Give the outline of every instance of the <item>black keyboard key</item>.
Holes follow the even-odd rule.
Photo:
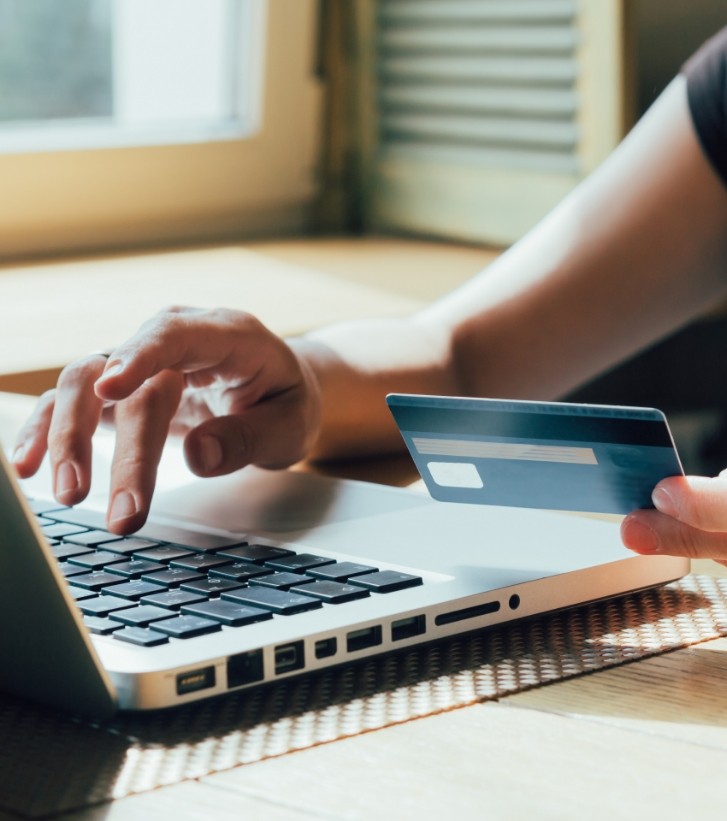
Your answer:
[[[133,606],[133,602],[111,596],[104,596],[100,595],[92,599],[88,599],[78,602],[79,609],[86,615],[97,616],[101,617],[106,616],[115,611]]]
[[[171,566],[190,570],[206,571],[212,568],[233,563],[232,559],[213,554],[196,554],[171,561]]]
[[[94,597],[97,595],[96,591],[82,588],[78,587],[69,586],[69,590],[71,594],[76,601],[80,601],[86,599]]]
[[[114,638],[137,645],[147,647],[160,645],[168,642],[168,636],[151,628],[145,627],[125,627],[112,634]]]
[[[292,615],[321,607],[321,603],[319,600],[304,596],[294,592],[289,592],[266,588],[259,587],[255,588],[246,588],[236,591],[232,591],[222,594],[222,599],[265,609],[281,615]]]
[[[84,568],[80,567],[76,565],[72,565],[67,562],[63,562],[58,565],[61,572],[65,578],[70,578],[77,575],[85,574],[88,571]]]
[[[113,595],[119,597],[136,601],[140,599],[144,596],[150,595],[156,592],[162,592],[165,588],[159,585],[139,579],[136,580],[124,581],[113,586]],[[76,583],[74,578],[71,583]],[[121,578],[117,576],[117,581]]]
[[[230,537],[217,535],[198,531],[192,531],[164,524],[149,522],[137,532],[140,537],[168,543],[187,548],[193,551],[206,552],[211,552],[247,543],[247,537],[243,535]]]
[[[116,586],[123,582],[123,578],[117,575],[112,574],[102,570],[99,570],[75,576],[70,579],[70,583],[75,586],[82,587],[86,589],[99,591],[110,586]]]
[[[91,530],[76,534],[65,536],[63,541],[95,548],[99,545],[123,540],[123,537],[112,534],[106,531],[98,530]]]
[[[109,635],[118,630],[123,626],[120,622],[111,620],[110,618],[93,616],[84,616],[83,621],[91,633],[102,635]]]
[[[241,562],[237,562],[232,564],[211,569],[208,575],[211,577],[228,579],[243,583],[253,578],[274,573],[271,569],[256,565]]]
[[[194,615],[180,615],[173,618],[158,622],[154,624],[154,629],[174,637],[182,639],[192,638],[221,630],[221,624],[217,621]]]
[[[191,551],[178,547],[162,545],[150,549],[146,549],[134,552],[134,556],[145,559],[158,562],[167,563],[173,560],[186,556],[192,555]]]
[[[69,562],[73,564],[91,569],[100,569],[108,565],[122,562],[125,559],[120,555],[101,550],[97,550],[89,553],[69,557]]]
[[[240,582],[219,578],[212,577],[210,578],[204,578],[200,580],[182,583],[181,588],[186,591],[203,594],[210,596],[215,596],[225,591],[237,589],[243,586]]]
[[[111,620],[133,626],[147,626],[151,623],[176,616],[175,612],[171,610],[152,605],[142,605],[144,604],[112,613],[110,617]]]
[[[195,571],[173,567],[165,568],[160,564],[160,569],[155,572],[144,574],[142,578],[147,581],[165,585],[169,587],[177,587],[184,582],[201,580],[207,578],[203,575]]]
[[[266,561],[266,566],[271,567],[277,570],[293,572],[304,572],[311,568],[327,565],[335,563],[333,559],[308,553],[301,553]]]
[[[348,584],[325,580],[320,580],[296,589],[303,595],[312,596],[330,604],[340,604],[354,600],[368,597],[370,594],[368,590]]]
[[[270,574],[250,579],[250,586],[261,586],[274,588],[282,590],[288,590],[294,587],[312,583],[312,579],[297,573],[281,572],[275,572]]]
[[[68,536],[85,532],[85,528],[70,524],[53,522],[49,522],[47,525],[43,525],[41,529],[46,538],[63,538]]]
[[[94,552],[92,549],[76,545],[66,544],[57,544],[51,546],[51,550],[54,556],[59,560],[64,560],[76,556],[80,556]]]
[[[286,556],[293,555],[293,551],[283,548],[273,546],[254,544],[248,544],[232,548],[218,551],[217,555],[232,559],[239,562],[262,563],[272,559]]]
[[[421,577],[391,570],[385,570],[377,572],[353,577],[350,580],[350,584],[363,587],[374,592],[383,593],[393,592],[398,590],[421,585],[423,582]]]
[[[142,559],[131,559],[124,560],[124,556],[118,556],[119,561],[109,567],[109,572],[131,579],[140,578],[146,573],[151,574],[155,572],[164,570],[165,566],[162,564]]]
[[[316,578],[333,581],[344,582],[353,576],[366,573],[377,572],[379,568],[351,562],[338,562],[331,565],[327,565],[310,569],[307,574]]]
[[[161,546],[158,542],[134,537],[128,537],[120,541],[111,543],[104,546],[105,550],[127,556],[130,556],[135,553],[142,550]]]
[[[141,602],[145,604],[150,604],[174,610],[178,610],[184,605],[201,602],[207,599],[205,595],[179,589],[172,589],[167,591],[152,594],[142,597]]]
[[[251,607],[245,605],[219,599],[188,605],[182,607],[182,613],[200,616],[217,621],[229,626],[238,627],[273,618],[273,614],[268,611]]]

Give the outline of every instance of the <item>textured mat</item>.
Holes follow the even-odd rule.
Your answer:
[[[727,581],[703,576],[692,576],[669,586],[468,635],[275,684],[186,707],[150,714],[120,715],[104,725],[88,724],[0,695],[0,808],[33,818],[79,808],[385,726],[490,699],[685,646],[727,634]]]

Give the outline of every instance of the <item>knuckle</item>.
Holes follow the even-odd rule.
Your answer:
[[[95,381],[101,371],[99,357],[92,355],[91,355],[75,361],[63,368],[58,380],[58,389],[76,389],[89,382]]]

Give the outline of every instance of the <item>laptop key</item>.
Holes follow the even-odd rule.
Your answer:
[[[66,544],[61,543],[61,544],[52,545],[51,550],[54,556],[59,560],[63,560],[75,556],[79,556],[95,552],[92,549],[76,545]]]
[[[73,577],[69,580],[72,585],[91,590],[99,591],[109,586],[116,586],[123,582],[123,578],[117,575],[112,574],[102,570],[97,570]]]
[[[192,555],[191,551],[183,548],[164,545],[161,545],[153,548],[135,551],[133,555],[139,558],[165,563],[167,563],[174,559],[177,559],[186,556]]]
[[[210,569],[208,575],[211,577],[228,579],[243,583],[255,577],[272,574],[274,572],[268,568],[249,563],[237,562],[232,564]]]
[[[102,635],[109,635],[115,631],[121,629],[123,625],[119,621],[114,621],[109,618],[105,617],[89,616],[87,615],[83,617],[84,623],[91,633]]]
[[[118,555],[120,561],[109,566],[109,572],[115,574],[131,579],[140,578],[145,574],[152,574],[157,571],[163,571],[166,565],[142,559],[136,559],[124,560],[124,556]]]
[[[69,590],[74,599],[77,601],[94,597],[97,595],[96,591],[92,590],[85,589],[80,587],[69,586]]]
[[[111,634],[113,638],[131,643],[136,645],[148,647],[160,645],[168,642],[168,636],[153,629],[148,627],[125,627]]]
[[[238,627],[274,618],[272,612],[220,599],[215,599],[211,601],[182,606],[182,613],[200,616],[217,621],[228,626]]]
[[[286,556],[293,555],[293,551],[283,548],[273,546],[254,544],[249,544],[218,551],[216,555],[232,559],[236,561],[255,563],[262,563],[270,559]]]
[[[158,571],[142,575],[143,580],[172,587],[177,587],[184,582],[200,580],[205,579],[204,575],[192,570],[188,570],[181,568],[172,567],[166,568],[161,564]]]
[[[70,578],[77,575],[81,575],[86,573],[88,571],[84,568],[76,565],[72,565],[67,562],[63,562],[58,565],[61,572],[65,578]]]
[[[144,596],[163,591],[165,587],[139,579],[137,580],[123,581],[119,584],[113,586],[113,595],[119,597],[136,601],[140,599]],[[121,577],[116,577],[117,581]],[[71,582],[75,582],[74,578]]]
[[[111,553],[107,551],[98,550],[88,553],[69,557],[69,563],[92,569],[101,569],[108,565],[122,562],[125,558],[118,554]]]
[[[415,576],[397,571],[389,570],[386,570],[353,577],[349,580],[351,585],[364,587],[374,592],[381,593],[386,593],[420,585],[424,582],[421,577]]]
[[[340,604],[354,600],[368,597],[370,594],[368,590],[348,584],[325,580],[319,580],[312,583],[304,585],[297,589],[302,595],[313,596],[324,602],[331,604]]]
[[[68,507],[51,500],[35,499],[26,499],[30,509],[34,514],[39,515],[53,511],[59,511],[68,510]]]
[[[379,568],[351,562],[338,562],[334,564],[316,567],[306,571],[308,575],[321,579],[339,582],[344,582],[353,576],[366,573],[377,572]]]
[[[254,586],[261,586],[274,588],[286,591],[294,587],[312,583],[312,579],[297,573],[283,572],[275,572],[270,574],[250,579],[249,585]]]
[[[42,531],[46,538],[63,538],[72,535],[81,533],[86,531],[85,528],[71,524],[53,522],[49,521],[47,525],[42,525]]]
[[[178,615],[173,618],[164,620],[154,624],[155,629],[176,638],[184,639],[193,638],[221,630],[221,624],[213,620],[194,615]]]
[[[187,591],[214,596],[226,591],[237,589],[243,586],[240,582],[219,578],[211,577],[213,578],[204,578],[200,580],[182,583],[181,588]]]
[[[312,568],[336,563],[334,559],[313,554],[307,553],[293,554],[289,556],[271,560],[265,562],[266,565],[277,570],[295,572],[302,572]]]
[[[222,599],[268,610],[281,615],[292,615],[321,607],[320,600],[304,596],[294,592],[288,592],[270,588],[256,587],[227,592],[222,594]]]
[[[174,560],[171,561],[171,566],[191,570],[205,571],[211,568],[233,563],[232,559],[214,554],[194,554],[194,555]]]
[[[207,596],[203,594],[177,589],[172,589],[164,592],[155,593],[148,595],[142,597],[141,602],[145,604],[151,604],[177,611],[184,605],[202,602],[207,600]]]
[[[91,547],[95,547],[101,544],[124,540],[123,537],[115,535],[106,531],[98,530],[90,530],[81,533],[68,535],[64,540],[73,544],[77,544]]]
[[[100,595],[92,599],[86,599],[77,603],[79,608],[85,615],[104,617],[115,611],[133,606],[133,602],[111,596],[102,596]]]
[[[113,621],[119,622],[133,626],[147,626],[156,621],[173,617],[177,614],[172,610],[152,605],[142,605],[144,604],[117,611],[111,614],[109,618]]]
[[[163,546],[156,542],[135,537],[129,537],[120,541],[110,543],[104,546],[105,550],[127,556],[130,556],[138,551]]]

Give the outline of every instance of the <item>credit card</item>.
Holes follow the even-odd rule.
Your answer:
[[[386,400],[415,463],[432,497],[439,501],[586,512],[626,514],[638,508],[651,508],[651,491],[662,478],[684,474],[665,415],[658,409],[566,403],[390,394]]]

